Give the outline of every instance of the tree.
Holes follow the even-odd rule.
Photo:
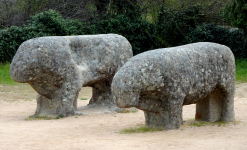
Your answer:
[[[110,2],[110,0],[94,0],[95,6],[96,6],[97,14],[99,17],[105,14],[106,14],[108,7],[108,6]]]
[[[0,29],[2,28],[9,27],[13,25],[20,26],[22,25],[33,16],[39,13],[50,10],[50,9],[54,10],[59,13],[65,18],[73,19],[77,19],[81,21],[85,21],[97,19],[107,13],[108,8],[110,1],[111,0],[0,0]]]
[[[247,0],[231,0],[227,6],[226,7],[223,13],[223,16],[227,22],[228,22],[233,26],[243,30],[245,38],[247,39]]]

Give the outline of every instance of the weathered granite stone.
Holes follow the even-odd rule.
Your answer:
[[[144,111],[146,123],[146,126],[155,127],[162,127],[166,130],[179,128],[182,123],[183,125],[182,112],[182,105],[196,104],[196,119],[213,122],[218,120],[225,121],[235,121],[234,106],[235,78],[235,64],[234,57],[230,49],[225,46],[213,43],[201,42],[182,46],[153,50],[137,55],[129,60],[115,75],[112,82],[112,87],[113,97],[117,106],[122,108],[135,107]]]
[[[82,87],[88,86],[93,88],[93,95],[89,105],[97,105],[104,106],[112,110],[117,108],[112,98],[111,89],[111,83],[114,75],[123,65],[127,60],[133,56],[132,49],[130,44],[127,39],[119,35],[113,34],[103,34],[101,35],[66,36],[58,36],[42,37],[29,40],[22,43],[12,61],[10,69],[10,73],[13,80],[19,82],[28,83],[39,93],[37,97],[37,109],[35,114],[38,116],[44,115],[49,116],[54,116],[61,115],[65,116],[74,115],[77,108],[77,101],[78,93]]]

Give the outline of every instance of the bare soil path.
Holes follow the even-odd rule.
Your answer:
[[[135,150],[139,149],[144,150],[162,150],[166,149],[191,150],[205,149],[216,150],[247,150],[247,83],[237,84],[235,99],[235,112],[237,123],[229,123],[224,126],[217,126],[208,125],[199,127],[188,125],[194,122],[195,105],[184,106],[183,117],[186,122],[179,130],[165,131],[161,131],[150,133],[126,134],[121,134],[118,132],[125,128],[143,126],[145,121],[143,112],[140,110],[136,113],[97,114],[85,116],[74,116],[60,119],[50,120],[28,120],[27,118],[35,113],[36,105],[36,93],[28,84],[19,84],[15,86],[0,85],[0,150],[66,150],[70,149],[77,150]],[[88,101],[91,96],[91,88],[83,88],[78,98],[87,98],[87,100],[78,100],[78,107],[88,105]]]

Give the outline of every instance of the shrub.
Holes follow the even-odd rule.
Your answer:
[[[82,24],[80,21],[76,20],[68,20],[70,19],[65,20],[59,13],[53,10],[49,10],[49,11],[39,13],[31,18],[24,27],[33,27],[34,31],[41,33],[45,33],[53,35],[60,36],[75,34],[84,34],[81,32],[81,28]]]
[[[222,13],[223,18],[224,16],[225,21],[229,22],[230,24],[243,30],[246,39],[247,41],[247,1],[245,0],[232,0],[234,1],[230,1],[227,6],[226,6],[224,11]]]
[[[200,13],[200,8],[196,6],[193,6],[181,11],[175,10],[166,10],[162,8],[155,23],[156,34],[156,38],[157,38],[159,43],[159,47],[170,47],[174,46],[181,45],[182,41],[186,38],[188,32],[192,29],[200,22],[198,18],[203,18],[203,14]]]
[[[154,26],[148,22],[140,18],[136,18],[132,19],[125,15],[117,15],[115,16],[110,17],[112,18],[107,18],[100,21],[97,25],[97,27],[98,33],[105,34],[110,33],[114,33],[119,34],[127,38],[129,41],[131,43],[134,55],[138,54],[145,51],[156,48],[156,42],[154,34]]]
[[[156,47],[154,32],[154,26],[146,21],[145,21],[140,18],[130,18],[126,15],[119,15],[107,16],[100,21],[89,23],[81,22],[77,20],[68,20],[63,19],[61,15],[53,10],[48,11],[40,13],[32,17],[26,24],[21,27],[12,26],[12,27],[2,30],[0,30],[0,62],[11,62],[12,59],[21,43],[29,39],[38,37],[47,36],[60,36],[73,35],[96,34],[101,34],[114,33],[122,35],[128,39],[132,45],[133,50],[134,54],[136,54],[152,49]]]
[[[238,30],[231,32],[227,29],[213,24],[201,24],[203,14],[200,13],[200,8],[196,6],[180,11],[167,11],[162,9],[156,22],[152,24],[144,20],[140,17],[129,17],[130,13],[116,15],[112,14],[105,16],[100,20],[93,21],[89,23],[77,20],[63,19],[61,15],[54,10],[50,10],[46,12],[43,12],[32,17],[26,24],[21,27],[12,26],[12,27],[6,29],[0,30],[0,62],[10,62],[15,54],[20,44],[28,39],[45,36],[60,36],[73,35],[96,34],[103,34],[114,33],[119,34],[127,38],[131,44],[134,55],[138,54],[142,52],[161,47],[163,48],[198,42],[213,42],[225,45],[231,48],[235,56],[239,58],[247,58],[246,46],[246,42],[244,39],[244,35],[242,31]]]
[[[111,2],[108,12],[110,13],[108,14],[117,15],[123,15],[128,16],[128,17],[133,19],[136,18],[140,18],[142,13],[141,12],[143,11],[141,7],[141,3],[143,3],[142,1],[136,0],[115,0]]]
[[[198,42],[212,42],[222,44],[227,46],[230,47],[234,54],[236,58],[247,58],[247,51],[246,43],[244,39],[244,35],[242,31],[238,30],[231,32],[227,29],[216,25],[214,24],[202,24],[204,25],[199,25],[194,29],[189,32],[186,37],[182,43],[184,44]]]
[[[21,43],[28,39],[32,33],[29,32],[25,29],[27,28],[21,28],[14,26],[11,27],[0,31],[0,61],[3,62],[11,61],[16,52],[16,51]]]
[[[66,20],[61,17],[61,15],[53,10],[49,10],[51,11],[43,12],[32,17],[26,24],[21,27],[11,26],[12,27],[6,29],[0,30],[0,62],[11,62],[12,59],[21,43],[29,39],[38,37],[47,36],[60,36],[71,35],[84,34],[82,31],[82,24],[80,21],[76,20]]]

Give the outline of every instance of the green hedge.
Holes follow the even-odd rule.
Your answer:
[[[52,10],[35,15],[24,25],[20,27],[13,26],[9,28],[0,31],[0,62],[10,62],[15,54],[20,44],[28,39],[45,36],[85,35],[96,34],[101,34],[114,33],[122,35],[128,39],[132,46],[134,55],[138,54],[145,51],[157,48],[171,47],[190,43],[206,41],[209,42],[213,42],[225,45],[231,48],[236,58],[247,58],[246,45],[246,40],[244,40],[244,36],[242,31],[238,30],[231,32],[227,29],[213,24],[202,24],[198,19],[201,15],[197,7],[192,7],[187,10],[180,11],[164,11],[160,13],[157,22],[152,24],[144,20],[140,17],[130,17],[127,15],[122,14],[109,16],[106,16],[101,20],[89,23],[76,20],[63,19],[60,14]]]
[[[43,12],[31,18],[26,24],[21,27],[12,26],[12,27],[6,29],[0,30],[0,62],[11,62],[12,59],[21,43],[29,39],[38,37],[47,36],[59,36],[77,34],[84,34],[81,29],[82,27],[82,23],[76,20],[66,20],[62,18],[60,14],[52,10],[45,12]]]
[[[214,24],[201,24],[203,25],[198,25],[195,29],[191,30],[192,31],[188,33],[186,38],[184,39],[183,44],[189,43],[200,42],[213,42],[225,45],[231,48],[236,58],[247,58],[247,50],[246,41],[245,41],[243,32],[240,30],[236,30],[231,32],[230,30],[216,25]]]
[[[167,10],[161,9],[161,11],[159,12],[157,21],[155,23],[155,34],[157,38],[159,45],[159,47],[171,47],[181,45],[184,40],[189,32],[195,28],[199,23],[200,22],[199,20],[203,18],[204,15],[200,13],[200,8],[196,6],[192,6],[184,10],[179,11],[177,10]]]
[[[11,62],[12,59],[21,43],[29,39],[38,37],[47,36],[57,36],[74,35],[97,34],[101,34],[114,33],[119,34],[125,36],[129,40],[132,45],[134,54],[138,54],[139,53],[147,50],[154,49],[155,42],[154,29],[153,25],[145,21],[140,18],[134,19],[128,17],[124,15],[117,15],[109,17],[109,16],[99,21],[91,23],[85,23],[75,20],[63,19],[61,15],[53,10],[48,11],[40,13],[32,17],[26,24],[21,27],[12,26],[12,27],[2,30],[0,30],[0,62]]]
[[[146,21],[140,18],[136,18],[134,19],[129,17],[125,15],[115,15],[117,16],[112,16],[109,18],[104,19],[97,23],[97,27],[98,33],[105,34],[110,33],[114,33],[122,35],[128,39],[132,46],[133,51],[134,55],[138,54],[142,52],[156,48],[156,42],[154,32],[154,25],[153,25]]]
[[[201,19],[205,16],[200,12],[200,8],[196,6],[193,6],[181,11],[173,10],[168,11],[166,10],[161,10],[160,14],[159,14],[157,22],[155,24],[155,33],[159,47],[172,47],[185,44],[199,42],[212,42],[222,44],[230,47],[234,54],[236,58],[247,58],[247,46],[243,31],[237,30],[230,32],[229,29],[213,24],[204,24]]]

